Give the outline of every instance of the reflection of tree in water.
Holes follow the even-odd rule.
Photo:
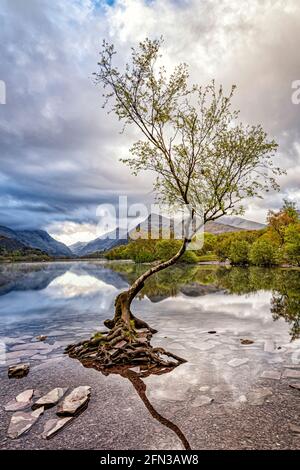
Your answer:
[[[109,369],[103,369],[101,365],[95,361],[85,360],[81,360],[82,364],[86,367],[98,370],[106,376],[113,374],[119,375],[124,378],[128,379],[131,383],[147,409],[153,418],[157,420],[161,424],[173,431],[179,438],[184,448],[188,450],[191,449],[189,442],[183,433],[177,425],[157,412],[149,400],[146,394],[146,385],[142,379],[154,374],[155,375],[161,375],[170,372],[172,368],[153,367],[138,371],[131,370],[128,366],[116,366]]]
[[[274,320],[282,318],[291,325],[290,333],[293,340],[300,337],[300,269],[263,268],[257,267],[229,267],[186,265],[184,266],[177,266],[159,273],[147,280],[139,298],[146,296],[153,301],[161,300],[164,298],[177,295],[183,286],[192,283],[197,283],[201,285],[213,285],[225,290],[230,294],[236,294],[240,295],[254,293],[258,291],[272,291],[271,310]],[[114,268],[125,276],[130,284],[142,271],[148,268],[144,265],[131,264],[125,265],[116,264]]]
[[[300,337],[300,292],[299,271],[291,271],[286,282],[282,282],[273,293],[271,301],[271,310],[274,320],[282,318],[291,325],[290,332],[292,341]]]

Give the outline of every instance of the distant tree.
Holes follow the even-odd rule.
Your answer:
[[[216,254],[220,261],[225,261],[229,258],[231,245],[233,238],[232,234],[224,234],[225,236],[221,238],[218,237],[218,241],[216,245],[214,250]]]
[[[288,200],[284,200],[282,208],[277,212],[271,211],[271,209],[268,213],[267,220],[269,228],[271,233],[273,232],[277,237],[280,244],[283,245],[284,241],[285,231],[288,226],[295,223],[299,220],[299,216],[294,203]]]
[[[231,102],[235,87],[227,94],[213,82],[206,86],[188,84],[189,73],[186,64],[179,64],[170,75],[159,64],[162,41],[147,39],[132,49],[131,61],[122,71],[114,64],[115,48],[104,40],[99,63],[99,69],[95,76],[95,82],[106,89],[105,105],[110,104],[110,110],[125,124],[123,129],[132,124],[141,136],[131,147],[131,157],[123,159],[135,174],[147,170],[153,171],[157,178],[154,187],[159,201],[172,205],[177,204],[188,207],[190,216],[186,219],[183,240],[177,253],[169,259],[156,264],[141,275],[128,290],[117,295],[114,319],[105,321],[105,325],[111,330],[106,343],[98,353],[98,360],[108,361],[107,350],[115,344],[114,335],[118,333],[121,338],[129,343],[129,349],[113,356],[115,364],[119,361],[131,363],[134,356],[131,344],[137,343],[138,327],[148,328],[149,334],[154,330],[133,315],[130,308],[133,300],[143,287],[146,280],[154,274],[174,264],[189,248],[193,235],[192,228],[197,214],[204,223],[215,220],[225,214],[240,214],[243,210],[243,202],[246,198],[259,197],[270,188],[279,189],[274,177],[282,172],[273,166],[273,157],[277,148],[275,141],[269,139],[261,126],[246,126],[238,121],[239,112],[231,109]],[[137,348],[136,353],[141,361],[160,363],[159,353],[155,355],[148,342],[148,353]]]
[[[284,242],[285,240],[285,252],[287,256],[288,261],[294,264],[300,265],[300,223],[292,224],[287,227],[285,231]]]
[[[243,240],[234,240],[231,244],[230,248],[229,257],[230,262],[235,265],[244,265],[248,264],[249,260],[249,255],[250,245],[247,241]]]
[[[249,254],[249,259],[252,264],[259,266],[271,266],[279,264],[279,252],[276,246],[275,246],[268,240],[261,237],[256,241],[252,244]]]

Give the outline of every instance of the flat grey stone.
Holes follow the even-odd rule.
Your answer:
[[[214,399],[208,396],[204,395],[200,395],[196,397],[196,398],[192,403],[191,401],[191,406],[194,407],[203,406],[211,404],[214,400]]]
[[[268,353],[273,353],[275,349],[275,344],[273,340],[266,340],[264,344],[264,351]]]
[[[19,338],[7,337],[1,337],[0,340],[3,343],[7,345],[14,344],[12,345],[19,344],[23,344],[26,342]]]
[[[289,424],[289,429],[292,433],[296,434],[300,434],[300,426],[290,423]]]
[[[196,344],[198,343],[193,344],[193,347],[200,350],[201,351],[208,351],[212,349],[219,344],[218,342],[214,341],[207,341],[201,344]]]
[[[293,378],[300,379],[300,370],[292,369],[286,369],[283,374],[283,377],[289,378]]]
[[[8,438],[15,439],[19,437],[31,428],[35,423],[38,419],[41,414],[43,414],[44,410],[42,407],[38,409],[27,413],[20,411],[17,412],[12,415],[8,430]]]
[[[220,392],[229,392],[234,390],[236,388],[233,385],[229,384],[219,384],[211,389],[211,390],[213,393]]]
[[[246,403],[248,401],[246,396],[245,395],[241,395],[240,397],[239,395],[238,401],[241,403]]]
[[[73,390],[70,394],[66,396],[62,402],[58,405],[57,412],[57,416],[73,416],[77,414],[84,409],[87,405],[90,398],[91,391],[91,387],[87,386],[79,386]]]
[[[4,406],[4,410],[7,411],[17,411],[22,410],[29,406],[34,393],[34,389],[28,389],[21,393],[13,400],[8,403]]]
[[[28,364],[26,364],[22,363],[24,364],[13,365],[9,367],[8,372],[8,377],[11,378],[21,378],[25,376],[29,373],[30,365]]]
[[[30,357],[38,352],[39,351],[26,350],[23,350],[19,351],[14,351],[6,353],[6,359],[10,360],[12,359]]]
[[[292,388],[300,391],[300,382],[295,382],[297,383],[291,383],[288,385]]]
[[[266,370],[261,374],[261,378],[277,380],[280,380],[281,376],[281,372],[280,371],[272,370]]]
[[[199,388],[199,392],[200,391],[204,392],[209,390],[210,388],[210,386],[202,386]]]
[[[66,392],[68,388],[61,388],[57,387],[59,388],[55,388],[45,395],[40,398],[32,405],[32,409],[34,409],[38,408],[42,406],[46,409],[50,408],[56,405]]]
[[[272,390],[268,388],[263,388],[259,389],[253,390],[247,394],[247,398],[250,404],[253,405],[263,405],[265,401],[265,399],[273,394]]]
[[[28,343],[14,346],[10,349],[13,351],[28,350],[44,350],[49,349],[47,350],[52,350],[52,346],[46,343],[42,342],[31,342],[33,343]]]
[[[240,358],[235,358],[233,359],[227,363],[230,367],[238,367],[245,364],[249,362],[249,360],[248,358],[238,359]]]
[[[32,356],[31,355],[31,359],[36,360],[45,360],[49,357],[48,356],[40,354],[36,354]]]
[[[45,439],[49,439],[52,437],[70,422],[73,418],[74,417],[66,417],[64,418],[57,418],[51,419],[46,422],[42,436]]]

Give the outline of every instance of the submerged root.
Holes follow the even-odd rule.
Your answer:
[[[139,366],[146,370],[171,369],[187,361],[161,348],[151,346],[150,341],[152,337],[153,331],[150,327],[146,328],[136,329],[135,320],[131,320],[129,326],[120,319],[109,331],[97,334],[87,341],[82,341],[76,344],[68,346],[65,351],[70,357],[78,359],[82,362],[86,363],[90,361],[97,364],[99,369],[103,371],[120,366],[125,367]]]

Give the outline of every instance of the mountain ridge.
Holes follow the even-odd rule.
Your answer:
[[[8,227],[4,226],[0,226],[0,235],[9,239],[14,240],[22,244],[26,247],[37,249],[42,251],[52,256],[56,257],[63,256],[68,257],[72,257],[73,255],[72,251],[64,244],[56,240],[48,234],[48,232],[39,229],[35,230],[13,230]]]
[[[159,217],[155,214],[151,214],[143,221],[138,223],[134,228],[127,232],[126,238],[120,239],[118,237],[118,228],[116,229],[117,233],[116,237],[112,238],[114,231],[109,232],[98,237],[93,240],[86,243],[82,242],[78,242],[70,246],[69,247],[76,256],[81,256],[90,255],[96,252],[101,252],[109,250],[123,244],[127,244],[130,237],[130,232],[133,232],[138,226],[140,230],[148,230],[150,220],[152,222],[153,215],[154,215],[154,231],[169,227],[170,227],[170,218],[163,216]],[[245,230],[258,230],[262,229],[266,226],[263,224],[239,217],[231,216],[224,216],[217,221],[209,222],[205,225],[205,230],[206,232],[215,234],[227,232],[231,232]]]

